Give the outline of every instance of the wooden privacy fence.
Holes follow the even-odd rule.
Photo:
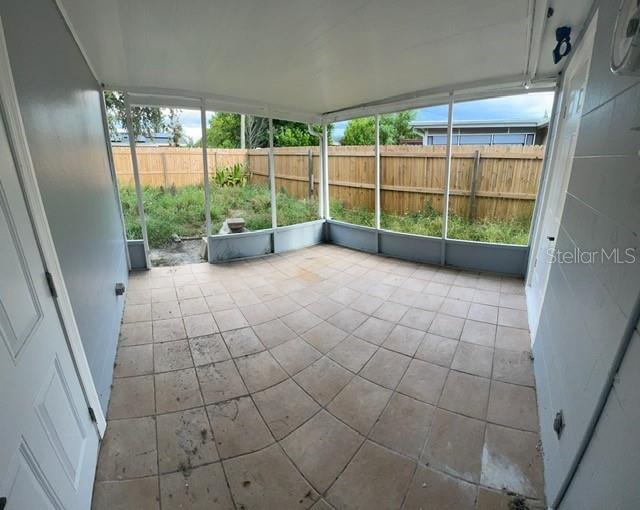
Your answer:
[[[471,218],[506,219],[528,217],[532,215],[540,178],[544,146],[453,146],[450,188],[450,212]],[[382,146],[381,151],[381,203],[383,212],[401,214],[422,210],[428,204],[440,213],[443,207],[446,152],[445,146]],[[374,148],[363,146],[351,147],[335,146],[329,148],[329,175],[331,200],[341,200],[348,208],[360,207],[373,210],[375,169]],[[137,150],[141,182],[145,186],[182,186],[202,183],[202,151],[198,148],[163,148],[141,147]],[[317,147],[275,148],[276,186],[299,198],[317,196],[320,165]],[[266,149],[208,149],[209,174],[213,177],[215,169],[239,163],[246,164],[251,172],[251,183],[268,185],[268,158]],[[121,185],[134,185],[129,148],[115,147],[113,151],[118,180]]]

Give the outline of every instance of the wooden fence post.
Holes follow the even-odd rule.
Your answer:
[[[477,215],[477,200],[476,202],[477,185],[479,177],[480,169],[480,150],[475,151],[474,163],[471,180],[471,187],[469,201],[469,212],[468,216],[470,220],[474,220]]]
[[[313,162],[313,155],[310,147],[308,150],[308,196],[310,200],[313,196],[314,189]]]
[[[163,149],[161,156],[162,166],[163,176],[163,180],[165,189],[169,188],[168,187],[168,182],[167,177],[168,171],[167,166],[166,153]]]

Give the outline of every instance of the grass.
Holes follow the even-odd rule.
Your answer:
[[[150,247],[160,247],[169,244],[173,234],[183,237],[196,237],[204,234],[204,194],[202,186],[189,186],[180,188],[145,187],[143,197]],[[211,212],[213,233],[218,233],[226,216],[243,216],[248,230],[271,228],[270,192],[266,186],[253,185],[226,187],[211,185],[212,203]],[[449,215],[449,238],[512,244],[528,244],[530,218],[512,220],[471,222],[461,216]],[[441,236],[442,219],[439,213],[426,204],[424,210],[403,215],[381,214],[381,228],[395,231],[430,236]],[[277,193],[277,214],[279,227],[318,219],[318,201],[294,198],[282,190]],[[138,220],[135,191],[132,187],[120,187],[120,193],[128,239],[141,239],[141,228]],[[331,201],[331,214],[334,219],[365,226],[374,226],[374,212],[367,209],[347,209],[341,202]]]

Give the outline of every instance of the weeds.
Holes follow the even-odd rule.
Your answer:
[[[159,247],[169,244],[174,233],[181,237],[193,237],[203,235],[205,230],[204,193],[202,186],[188,186],[180,188],[145,187],[143,197],[150,247]],[[247,230],[271,228],[271,196],[268,187],[250,184],[222,185],[215,181],[211,185],[211,213],[213,233],[217,233],[228,216],[239,216],[245,218]],[[449,238],[512,244],[527,244],[530,219],[471,222],[461,216],[449,215]],[[393,231],[440,237],[442,229],[442,217],[427,202],[423,210],[403,215],[381,214],[381,227]],[[277,217],[279,227],[318,219],[318,202],[314,199],[300,199],[290,196],[284,189],[277,192]],[[141,229],[138,220],[135,190],[131,187],[120,187],[120,193],[128,239],[141,239]],[[374,213],[366,208],[348,209],[341,202],[331,201],[331,214],[334,219],[365,226],[374,226]]]

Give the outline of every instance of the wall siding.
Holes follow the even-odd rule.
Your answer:
[[[56,6],[54,0],[22,0],[18,2],[1,2],[0,9],[11,64],[28,141],[50,227],[91,371],[105,411],[108,402],[116,347],[124,300],[115,296],[114,283],[127,281],[127,267],[122,228],[110,171],[100,107],[101,92]]]
[[[624,344],[631,324],[635,324],[640,285],[640,264],[618,264],[611,261],[602,263],[553,265],[534,346],[542,438],[544,449],[547,503],[552,504],[587,432],[587,424],[594,414],[620,346]],[[631,128],[640,126],[640,79],[614,76],[609,69],[610,44],[618,2],[600,1],[598,5],[597,29],[582,119],[557,244],[557,249],[589,251],[634,248],[639,255],[640,211],[640,159],[640,132]],[[628,398],[625,409],[611,400],[616,398],[615,392],[610,395],[596,434],[560,507],[564,509],[629,508],[637,506],[639,493],[637,486],[624,488],[629,474],[640,472],[640,457],[616,464],[610,455],[601,456],[604,436],[612,451],[628,449],[639,440],[631,436],[631,426],[620,423],[625,412],[638,414],[638,399]],[[559,441],[552,429],[553,417],[558,409],[564,409],[567,428]]]

